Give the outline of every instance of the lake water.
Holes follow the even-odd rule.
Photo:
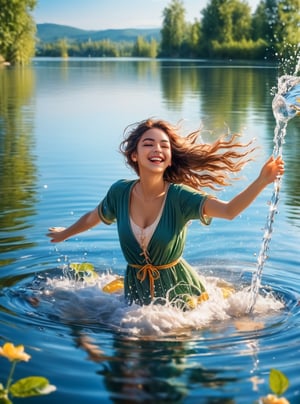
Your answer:
[[[105,294],[101,288],[116,275],[122,275],[125,263],[120,250],[115,226],[102,225],[55,246],[44,236],[50,226],[68,226],[87,211],[95,207],[115,180],[135,177],[125,164],[118,150],[126,125],[150,117],[162,118],[174,123],[183,120],[183,134],[202,126],[203,141],[211,141],[225,131],[240,132],[245,142],[256,137],[255,161],[248,164],[237,181],[217,195],[228,200],[256,177],[264,160],[272,154],[275,122],[272,112],[272,89],[277,85],[278,71],[275,65],[263,64],[237,64],[225,62],[112,59],[81,59],[67,60],[35,59],[31,66],[21,70],[11,68],[0,70],[1,243],[0,248],[0,346],[7,341],[25,345],[25,351],[32,356],[30,362],[17,364],[15,379],[33,374],[46,376],[58,390],[47,396],[25,400],[34,403],[59,403],[67,400],[73,403],[125,402],[250,404],[269,392],[269,374],[271,367],[280,370],[289,378],[290,384],[285,396],[293,404],[300,403],[300,307],[299,302],[300,270],[300,117],[289,121],[283,153],[286,165],[268,258],[264,268],[260,295],[250,316],[246,311],[252,274],[255,270],[273,187],[269,186],[248,209],[233,221],[214,220],[208,228],[192,222],[184,256],[197,270],[207,285],[210,299],[188,313],[166,306],[126,307],[121,294]],[[70,263],[92,263],[99,276],[94,280],[76,282],[69,269]],[[221,282],[233,285],[236,291],[227,299],[223,299],[217,287]],[[10,366],[9,362],[0,357],[0,383],[5,381]],[[86,340],[95,347],[95,356],[86,353]]]

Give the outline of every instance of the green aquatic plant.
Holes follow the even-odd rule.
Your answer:
[[[97,272],[96,272],[94,267],[93,264],[85,262],[83,263],[75,263],[75,262],[69,264],[69,269],[72,271],[68,274],[70,275],[77,281],[81,281],[90,282],[94,281],[98,276]]]
[[[284,397],[278,397],[281,395],[286,391],[289,386],[289,381],[287,377],[280,371],[276,369],[271,369],[270,372],[269,380],[269,384],[270,390],[275,394],[269,394],[265,397],[262,397],[259,402],[259,404],[289,404],[289,401]]]
[[[280,371],[272,368],[270,372],[269,385],[272,392],[278,395],[282,394],[286,391],[289,386],[289,381],[287,377]]]
[[[23,361],[27,362],[30,360],[31,356],[26,353],[23,345],[16,346],[8,341],[0,349],[0,355],[8,359],[12,364],[5,386],[0,382],[0,404],[11,404],[12,402],[9,396],[23,398],[44,395],[48,394],[56,390],[55,386],[50,384],[48,380],[44,377],[38,376],[31,376],[20,379],[12,384],[14,371],[15,371],[16,365],[19,361]]]

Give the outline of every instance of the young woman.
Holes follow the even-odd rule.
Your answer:
[[[176,127],[162,120],[148,119],[125,129],[125,138],[120,147],[128,165],[134,169],[138,177],[136,180],[120,180],[112,185],[104,198],[96,208],[82,216],[77,222],[67,228],[51,228],[47,236],[54,242],[60,242],[76,234],[83,232],[100,223],[110,224],[116,221],[121,248],[128,265],[125,273],[124,284],[125,297],[128,304],[136,303],[142,305],[153,301],[163,304],[166,300],[184,305],[193,296],[203,297],[205,289],[196,272],[182,257],[186,237],[187,223],[193,219],[199,219],[204,225],[208,225],[214,217],[231,220],[251,204],[263,189],[284,173],[283,159],[270,157],[263,166],[257,179],[238,195],[228,202],[220,200],[203,192],[204,188],[230,185],[230,174],[239,172],[250,159],[249,155],[253,150],[237,141],[237,136],[222,137],[211,144],[202,144],[197,142],[199,132],[193,132],[184,138],[179,135]]]

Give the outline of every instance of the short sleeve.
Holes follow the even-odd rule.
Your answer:
[[[101,221],[106,224],[109,225],[115,222],[116,220],[116,199],[119,192],[118,190],[119,186],[119,182],[115,182],[109,189],[106,195],[103,200],[102,200],[98,206],[98,213]]]
[[[98,206],[98,214],[100,218],[101,221],[106,224],[109,225],[115,222],[116,219],[114,214],[112,210],[110,210],[107,195],[100,203]]]
[[[210,196],[207,194],[202,193],[188,186],[184,185],[177,185],[177,191],[179,194],[179,202],[181,213],[187,222],[189,220],[200,219],[200,222],[204,225],[209,225],[213,219],[203,214],[203,210],[205,202]]]
[[[199,210],[199,216],[200,220],[203,225],[210,225],[212,221],[212,218],[208,216],[203,213],[204,204],[207,199],[211,197],[208,195],[203,195],[203,197],[200,203]]]

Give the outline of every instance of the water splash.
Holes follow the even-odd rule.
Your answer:
[[[166,299],[165,304],[135,305],[128,306],[124,299],[124,294],[122,290],[111,293],[104,292],[103,287],[116,278],[115,274],[96,272],[98,276],[93,278],[83,279],[64,265],[62,268],[54,268],[49,271],[35,275],[33,279],[22,279],[16,288],[8,288],[11,309],[16,308],[16,315],[23,313],[32,319],[32,323],[37,327],[46,321],[48,326],[52,325],[67,324],[73,327],[101,327],[136,338],[176,337],[191,337],[196,330],[208,330],[212,324],[213,334],[218,327],[235,328],[237,332],[248,332],[267,329],[274,320],[278,322],[278,316],[284,307],[281,299],[276,298],[270,290],[265,290],[264,294],[260,294],[255,305],[255,314],[260,321],[252,321],[244,317],[246,312],[249,290],[219,277],[199,275],[204,283],[210,298],[191,310],[183,310]],[[203,266],[196,269],[203,272]]]
[[[294,75],[284,75],[279,78],[278,83],[278,89],[272,101],[272,108],[276,123],[274,134],[274,143],[273,156],[276,158],[282,154],[282,148],[285,141],[286,130],[288,122],[297,115],[300,115],[300,77],[296,77],[297,73],[300,69],[300,58]],[[261,282],[263,268],[266,260],[272,233],[275,214],[277,213],[277,209],[281,184],[281,179],[279,176],[274,183],[274,188],[270,203],[269,212],[265,226],[263,239],[257,262],[257,267],[252,278],[250,293],[250,302],[248,308],[248,313],[251,313],[256,302]]]

